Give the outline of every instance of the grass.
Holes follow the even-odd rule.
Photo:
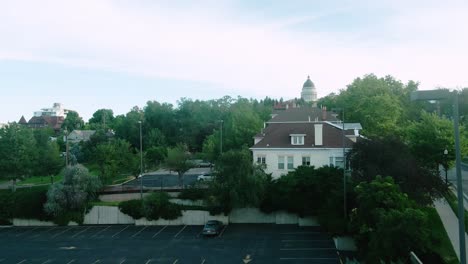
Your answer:
[[[440,218],[435,208],[428,208],[430,207],[422,209],[427,213],[429,219],[429,223],[431,232],[431,250],[441,256],[445,264],[459,264],[456,254],[454,250]]]
[[[96,201],[95,202],[91,202],[90,205],[93,206],[119,206],[120,202],[115,201],[113,202]]]
[[[112,180],[112,184],[120,184],[129,180],[134,179],[134,178],[135,177],[131,176],[125,175],[127,176],[123,176]]]
[[[449,204],[452,210],[458,218],[458,204],[456,196],[450,191],[445,195],[445,197]],[[468,211],[466,210],[465,209],[464,216],[464,220],[465,230],[468,230]]]
[[[50,184],[51,182],[51,177],[49,176],[34,176],[27,178],[19,182],[18,181],[18,185],[31,185]],[[54,176],[54,183],[57,182],[61,181],[63,178],[63,176],[61,175],[56,175],[58,176]]]

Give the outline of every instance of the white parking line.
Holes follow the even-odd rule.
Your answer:
[[[53,260],[48,259],[48,260],[42,263],[43,264],[45,264],[51,262]]]
[[[178,263],[178,259],[177,259],[172,263],[174,264]]]
[[[113,237],[114,237],[129,227],[131,225],[129,225],[127,226],[112,236]]]
[[[218,236],[218,237],[222,237],[222,236],[227,228],[227,225],[224,226],[224,227]]]
[[[42,232],[42,231],[35,235],[31,236],[31,238],[34,238],[40,236],[42,234],[46,234],[47,233],[56,227],[52,227],[50,228],[46,228],[46,231],[43,233]]]
[[[282,248],[279,250],[286,250],[291,251],[295,250],[300,251],[312,251],[329,250],[336,250],[336,248],[331,248],[332,247],[328,248]]]
[[[137,236],[137,235],[147,228],[149,226],[146,226],[133,235],[131,236],[133,237]]]
[[[71,227],[64,230],[63,231],[56,234],[51,237],[54,238],[60,235],[61,234],[62,234],[71,229],[71,228]]]
[[[92,236],[90,237],[95,237],[96,236],[100,233],[103,232],[109,228],[111,227],[109,226],[108,225],[105,229],[101,230]]]
[[[92,227],[87,227],[87,228],[79,232],[72,236],[72,238],[73,238],[82,233],[91,228]]]
[[[153,238],[163,231],[166,227],[167,229],[167,225],[165,226],[152,236],[152,238]]]
[[[72,260],[67,263],[67,264],[71,264],[72,263],[76,260],[74,259],[72,259]]]
[[[336,260],[336,258],[280,258],[280,261],[295,260]]]
[[[37,227],[36,227],[31,230],[27,230],[16,235],[16,237],[18,237],[26,233],[31,232],[39,228]]]
[[[202,264],[204,264],[206,260],[204,258],[201,263]]]
[[[306,234],[318,234],[322,232],[316,232],[312,231],[310,232],[291,232],[281,233],[281,235],[291,235]]]
[[[148,259],[146,263],[144,264],[149,264],[153,259]]]
[[[18,264],[19,264],[23,263],[27,261],[26,259],[23,260],[17,263]]]
[[[125,262],[126,260],[127,259],[123,259],[119,264],[121,264]]]
[[[310,240],[281,240],[281,242],[327,242],[331,240],[328,239],[314,239]]]
[[[91,264],[95,264],[100,262],[99,258],[98,260],[97,260]]]
[[[176,238],[187,226],[186,224],[175,236],[174,234],[174,238]]]

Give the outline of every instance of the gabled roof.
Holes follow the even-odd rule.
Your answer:
[[[55,130],[60,130],[62,124],[64,120],[64,117],[60,116],[34,116],[28,121],[28,126],[33,127],[43,127],[48,126],[54,129]]]
[[[332,114],[334,113],[315,107],[303,107],[299,108],[290,108],[286,110],[277,111],[273,111],[273,118],[266,123],[290,122],[305,122],[324,121],[330,121],[335,122],[339,120]],[[325,114],[325,120],[323,118],[323,114]]]
[[[80,141],[88,141],[92,135],[96,133],[96,131],[94,130],[73,130],[68,136],[71,140]]]
[[[328,122],[311,122],[309,123],[270,123],[261,134],[257,134],[257,136],[263,136],[263,139],[253,146],[252,149],[259,148],[292,148],[296,149],[305,148],[342,148],[342,129],[339,128]],[[323,124],[322,132],[323,138],[323,144],[319,146],[314,146],[315,136],[315,124]],[[305,134],[304,141],[304,145],[291,145],[290,134]],[[345,147],[350,148],[355,143],[345,136]]]
[[[21,124],[27,124],[27,122],[25,118],[23,117],[25,116],[21,116],[21,117],[18,123]]]

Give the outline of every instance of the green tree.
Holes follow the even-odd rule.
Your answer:
[[[183,188],[183,175],[191,168],[195,165],[189,161],[190,155],[188,151],[187,146],[182,144],[178,144],[175,148],[169,148],[167,151],[167,156],[165,160],[165,167],[169,169],[178,173],[179,186]]]
[[[451,121],[445,118],[438,117],[437,114],[430,114],[426,112],[422,112],[420,121],[413,121],[406,129],[406,137],[410,148],[415,157],[417,157],[420,162],[429,168],[438,169],[439,164],[444,164],[444,149],[452,150],[454,145],[454,139],[453,126]],[[447,159],[454,160],[454,151],[449,151],[450,157]]]
[[[102,187],[99,178],[90,174],[87,168],[81,165],[76,165],[74,166],[70,166],[65,169],[63,182],[53,184],[47,193],[47,201],[44,205],[45,211],[51,215],[58,216],[68,213],[68,211],[82,212],[87,202],[96,198],[98,190]]]
[[[226,214],[230,212],[232,208],[245,207],[254,207],[259,206],[265,195],[267,176],[261,167],[253,165],[251,155],[248,149],[245,148],[241,150],[233,150],[223,153],[215,168],[216,176],[210,187],[210,194],[208,198],[208,204],[212,206],[217,207]]]
[[[62,125],[62,129],[65,129],[69,131],[67,132],[70,132],[76,129],[80,129],[84,127],[84,122],[77,112],[75,111],[69,111]]]
[[[403,260],[407,259],[409,251],[420,250],[425,251],[429,245],[429,230],[427,221],[427,217],[424,212],[416,208],[415,203],[410,200],[407,195],[401,192],[391,177],[384,178],[377,176],[372,182],[363,182],[356,186],[355,191],[357,195],[357,208],[352,211],[351,218],[351,224],[357,243],[360,255],[370,263],[377,263],[381,260],[388,261]]]
[[[58,174],[64,165],[64,161],[60,154],[61,154],[59,147],[56,141],[51,141],[51,138],[54,134],[53,130],[49,128],[43,129],[37,129],[33,131],[36,143],[37,153],[37,158],[35,167],[34,171],[36,175],[46,176]]]
[[[109,142],[100,144],[96,147],[95,158],[96,163],[99,168],[101,180],[105,183],[111,182],[111,179],[124,173],[136,173],[138,170],[138,159],[136,154],[132,151],[133,149],[127,141],[121,139],[116,139]]]
[[[93,113],[93,115],[89,120],[89,125],[91,129],[103,129],[105,130],[109,128],[112,129],[114,128],[114,123],[113,125],[114,119],[114,115],[113,110],[109,109],[100,109]]]
[[[349,154],[349,158],[352,170],[352,177],[355,182],[370,182],[375,179],[378,175],[390,175],[400,187],[402,191],[421,204],[431,204],[433,199],[440,197],[446,191],[446,187],[439,175],[438,170],[428,168],[419,162],[411,152],[408,146],[399,139],[395,137],[387,137],[383,138],[372,138],[365,140],[361,140],[354,144],[353,148]]]

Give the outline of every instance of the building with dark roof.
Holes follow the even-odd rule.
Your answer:
[[[281,111],[275,112],[270,120],[265,124],[265,128],[258,134],[254,138],[254,145],[250,148],[253,153],[254,162],[265,166],[265,171],[272,174],[275,179],[302,165],[320,167],[325,165],[344,166],[344,160],[343,151],[349,151],[360,136],[359,132],[362,128],[359,123],[345,124],[343,129],[343,123],[325,108],[321,109],[308,107],[302,108],[293,108]]]

